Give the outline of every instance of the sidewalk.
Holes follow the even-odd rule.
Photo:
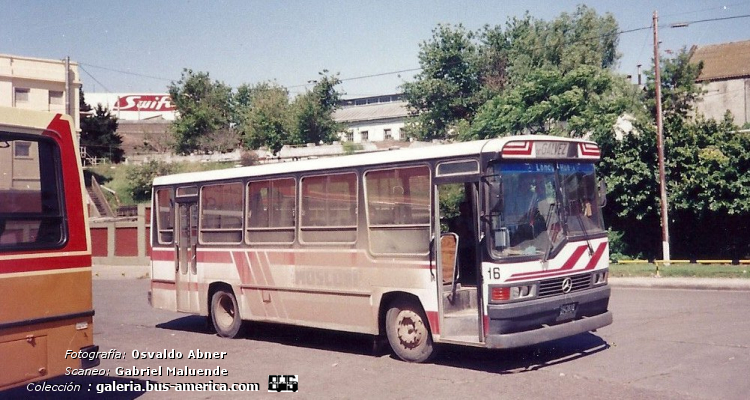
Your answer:
[[[733,278],[709,278],[647,277],[610,277],[609,282],[612,287],[631,287],[654,288],[687,289],[722,290],[727,290],[750,291],[750,279]],[[150,267],[146,265],[129,265],[125,266],[105,265],[93,265],[93,279],[103,279],[107,280],[120,279],[149,279]]]

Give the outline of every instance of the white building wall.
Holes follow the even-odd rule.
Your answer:
[[[158,118],[170,121],[175,120],[176,114],[176,109],[172,102],[169,93],[85,93],[85,102],[93,108],[100,104],[111,112],[111,114],[121,120],[132,121],[137,121]]]
[[[749,121],[750,113],[750,79],[733,79],[731,80],[726,80],[710,82],[703,87],[705,92],[700,101],[698,101],[696,107],[698,112],[704,114],[707,118],[721,120],[728,109],[733,114],[735,124],[742,125]]]
[[[65,92],[66,73],[64,60],[55,60],[0,54],[0,106],[20,108],[40,111],[65,112],[65,100],[68,96],[76,130],[80,130],[80,120],[79,99],[81,86],[77,63],[70,61],[69,77],[71,88],[70,94]],[[24,101],[16,101],[16,89],[28,90],[28,99]],[[62,98],[57,98],[51,103],[50,93],[62,93]],[[53,103],[59,99],[59,104]]]
[[[341,141],[352,141],[356,143],[367,142],[376,142],[386,140],[386,130],[390,130],[392,140],[404,140],[404,128],[405,124],[403,119],[391,119],[393,120],[369,121],[365,121],[347,122],[348,132],[341,135]],[[367,139],[364,138],[366,132]]]

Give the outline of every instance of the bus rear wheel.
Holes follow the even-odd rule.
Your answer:
[[[426,317],[420,307],[411,301],[401,300],[397,300],[391,304],[386,316],[385,327],[388,340],[391,347],[396,355],[401,359],[408,362],[424,362],[431,358],[434,352],[434,348]]]
[[[211,302],[211,317],[214,328],[219,336],[229,338],[238,338],[242,322],[237,301],[235,296],[231,290],[219,289],[213,294]]]

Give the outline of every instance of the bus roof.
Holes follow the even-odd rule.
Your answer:
[[[520,135],[507,137],[439,145],[432,145],[416,148],[403,149],[306,160],[265,164],[229,169],[185,173],[156,177],[153,182],[153,186],[224,180],[247,177],[254,177],[301,172],[312,172],[351,167],[366,166],[387,165],[413,161],[420,161],[467,156],[476,156],[482,153],[491,152],[500,152],[507,143],[513,141],[549,141],[593,144],[593,142],[582,139],[573,139],[554,136],[536,135]]]
[[[73,124],[72,118],[68,115],[53,112],[45,111],[30,110],[8,107],[0,107],[0,126],[3,129],[11,129],[15,131],[20,131],[31,134],[39,134],[40,132],[35,130],[44,130],[48,128],[52,120],[58,117]]]

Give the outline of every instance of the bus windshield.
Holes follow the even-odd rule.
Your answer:
[[[500,163],[492,165],[489,172],[489,209],[492,247],[496,256],[500,257],[517,256],[546,256],[566,239],[570,240],[581,239],[586,240],[593,235],[598,235],[605,232],[599,206],[599,200],[593,164],[573,162],[560,163],[546,162],[532,162],[530,163]]]

